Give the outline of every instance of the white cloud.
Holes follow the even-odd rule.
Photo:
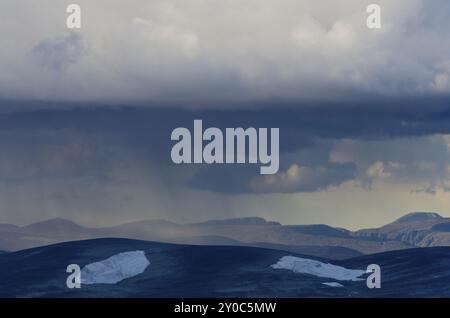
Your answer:
[[[280,172],[276,174],[272,175],[268,175],[262,176],[257,177],[250,182],[250,188],[255,191],[260,192],[282,190],[286,190],[298,185],[301,181],[301,173],[302,169],[298,164],[293,164],[284,172]]]
[[[391,173],[385,170],[387,169],[382,161],[376,161],[370,166],[368,168],[366,172],[367,176],[371,178],[382,178],[380,179],[386,178],[391,176]]]
[[[436,193],[437,189],[449,191],[450,175],[448,171],[448,164],[450,156],[449,143],[450,137],[446,135],[432,135],[415,138],[396,138],[384,140],[373,140],[369,141],[359,140],[349,140],[337,141],[330,153],[330,161],[340,163],[353,163],[357,165],[359,171],[356,180],[370,188],[375,181],[383,181],[399,185],[415,185],[408,191],[414,191]]]
[[[186,55],[193,57],[199,50],[199,41],[197,35],[191,31],[179,29],[175,26],[159,24],[135,16],[131,21],[132,24],[142,28],[143,35],[146,40],[153,45],[159,47],[170,46],[173,50],[177,50]]]
[[[446,62],[438,66],[437,71],[433,79],[433,81],[431,87],[436,91],[449,93],[450,91],[450,62]]]

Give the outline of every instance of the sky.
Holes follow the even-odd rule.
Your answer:
[[[164,1],[77,1],[82,11],[82,29],[69,31],[65,26],[66,6],[74,1],[39,0],[1,0],[0,7],[0,223],[26,224],[53,217],[64,217],[89,226],[103,226],[144,219],[166,219],[182,223],[242,216],[258,216],[288,224],[322,223],[353,229],[383,225],[410,211],[434,211],[450,216],[450,2],[444,0],[426,1],[413,0],[377,1],[382,11],[382,29],[366,28],[366,7],[371,1],[341,0],[332,2],[304,0],[258,1],[254,0],[217,2],[202,0]],[[174,165],[170,159],[170,132],[177,127],[193,127],[193,119],[202,119],[205,127],[280,127],[280,171],[274,175],[260,175],[256,165]]]

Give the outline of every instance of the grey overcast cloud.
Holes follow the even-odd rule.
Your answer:
[[[150,101],[172,102],[181,107],[228,107],[235,101],[274,99],[284,99],[298,101],[333,101],[366,100],[376,96],[392,97],[446,95],[450,88],[449,34],[450,26],[448,15],[450,3],[444,0],[428,1],[417,0],[377,1],[383,9],[382,28],[377,30],[368,29],[366,25],[366,6],[372,2],[356,0],[324,1],[294,0],[264,1],[258,0],[217,2],[197,0],[163,1],[128,0],[126,6],[119,0],[77,1],[83,10],[82,29],[69,31],[65,25],[67,1],[41,0],[3,0],[0,5],[0,16],[3,31],[0,35],[0,98],[15,99],[66,101],[93,101],[113,103],[146,103]]]
[[[117,1],[76,1],[82,7],[82,28],[69,31],[66,26],[66,8],[70,1],[39,0],[1,0],[0,10],[0,223],[26,224],[54,217],[63,217],[91,226],[111,225],[136,220],[162,218],[178,222],[189,222],[228,217],[258,216],[288,224],[323,223],[355,229],[380,225],[411,211],[435,211],[450,217],[450,2],[445,0],[423,1],[418,0],[376,1],[382,7],[382,29],[369,29],[366,25],[366,7],[371,1],[350,0],[328,1],[285,0],[273,1],[249,0],[212,1],[196,0],[164,1]],[[273,175],[259,175],[257,167],[250,165],[174,165],[170,160],[170,132],[178,126],[192,128],[193,120],[201,118],[206,127],[280,127],[280,171]]]

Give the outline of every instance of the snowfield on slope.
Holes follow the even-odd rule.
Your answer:
[[[364,270],[360,270],[348,269],[344,267],[339,266],[310,259],[301,258],[292,256],[284,256],[275,264],[271,265],[272,268],[277,269],[283,269],[290,270],[296,273],[299,273],[313,275],[318,277],[329,278],[342,281],[355,281],[362,280],[360,276],[366,273]]]
[[[336,282],[325,282],[321,284],[331,287],[345,287],[341,284]]]
[[[107,259],[86,265],[81,271],[81,283],[86,285],[95,284],[114,284],[126,279],[143,273],[150,264],[150,263],[146,257],[144,251],[132,251],[128,252],[125,252],[114,255]]]

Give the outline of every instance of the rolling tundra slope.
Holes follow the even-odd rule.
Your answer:
[[[62,243],[0,255],[0,296],[5,297],[449,297],[450,271],[447,265],[450,261],[450,247],[408,249],[358,257],[341,261],[334,261],[276,250],[239,246],[206,246],[180,245],[123,239],[97,239]],[[382,289],[367,289],[365,268],[374,262],[382,267]],[[69,289],[66,284],[67,278],[66,267],[70,264],[78,264],[82,270],[81,289]]]

